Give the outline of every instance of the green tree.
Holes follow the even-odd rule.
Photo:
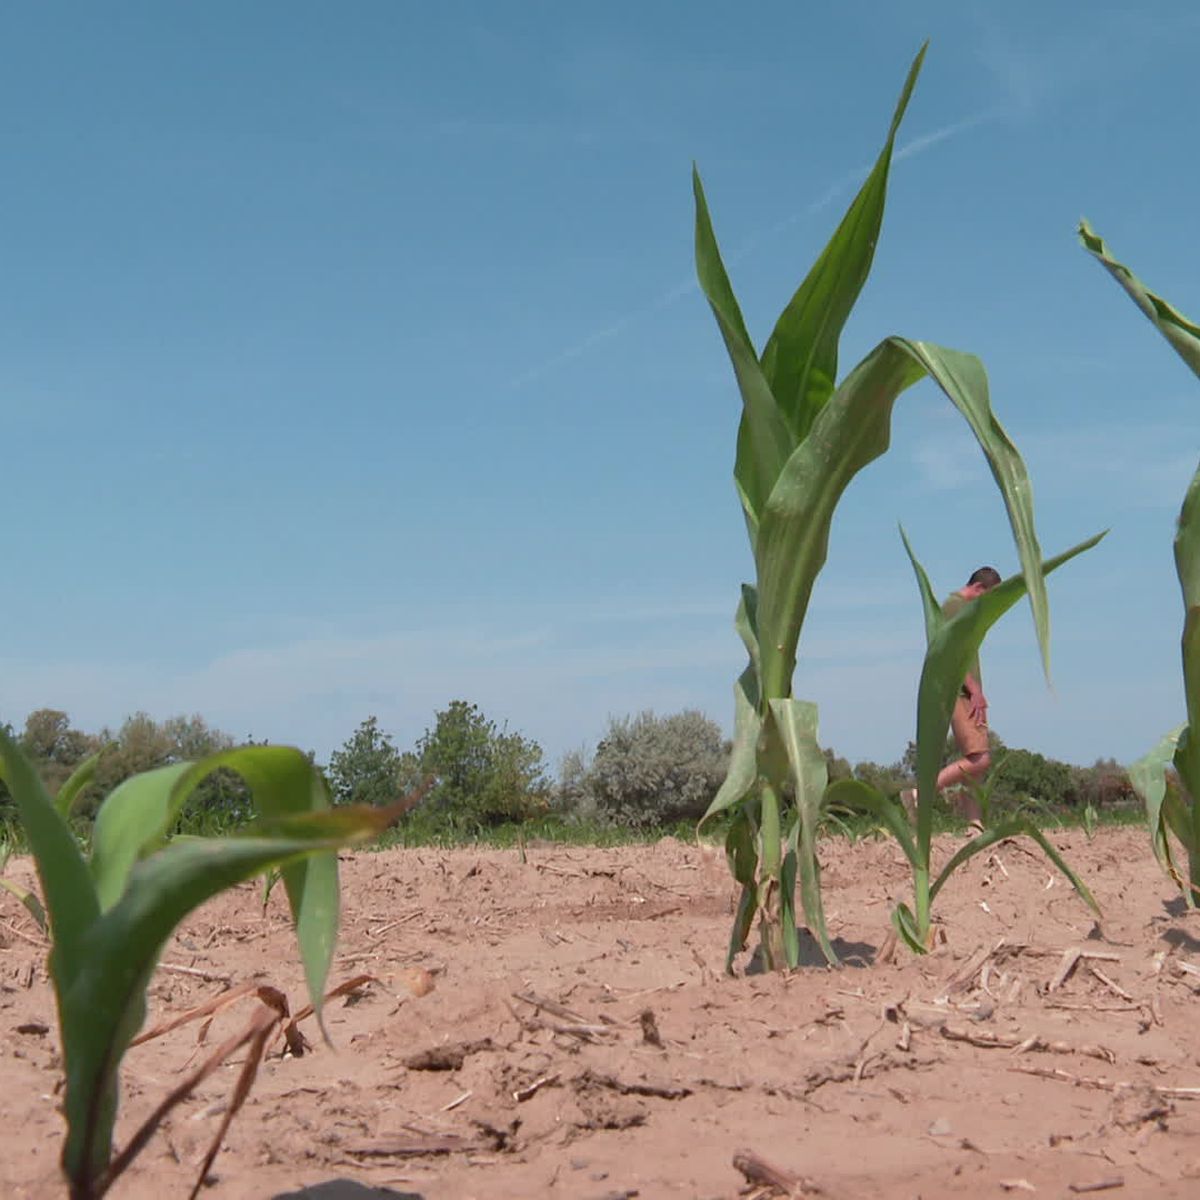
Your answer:
[[[394,801],[402,793],[401,780],[402,757],[388,734],[380,730],[377,718],[373,715],[362,722],[341,748],[332,754],[327,773],[334,805],[357,803],[381,805]]]
[[[453,825],[482,828],[525,819],[546,808],[549,796],[542,751],[537,743],[497,727],[476,705],[457,699],[437,714],[434,727],[423,734],[416,745],[415,764],[421,774],[435,777],[430,797],[431,808],[448,817]]]
[[[97,748],[97,739],[72,727],[68,715],[60,710],[46,708],[33,711],[26,718],[24,730],[19,740],[20,748],[33,762],[47,790],[53,795],[78,764]]]

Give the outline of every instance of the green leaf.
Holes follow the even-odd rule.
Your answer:
[[[917,865],[918,861],[911,827],[901,806],[861,780],[855,779],[844,779],[831,784],[827,790],[825,798],[826,807],[838,806],[854,811],[864,811],[880,822],[895,838],[905,856],[912,865]]]
[[[23,905],[43,934],[49,933],[49,924],[46,912],[39,898],[36,894],[11,880],[0,878],[0,887],[7,891]]]
[[[726,959],[726,972],[731,974],[734,958],[745,948],[757,909],[757,890],[755,881],[758,864],[755,832],[749,816],[743,808],[735,816],[726,835],[726,851],[731,873],[741,890]]]
[[[693,167],[693,186],[696,210],[695,229],[695,255],[699,281],[713,311],[736,375],[743,402],[743,415],[739,428],[735,475],[752,540],[760,511],[795,441],[777,405],[750,338],[719,252],[699,174]]]
[[[874,166],[820,257],[780,316],[762,355],[762,367],[778,404],[798,440],[805,438],[815,417],[831,396],[837,377],[839,340],[844,326],[868,276],[882,224],[890,165],[896,136],[920,72],[928,44],[924,44],[913,61],[892,118],[887,138]]]
[[[915,954],[926,954],[929,948],[924,942],[918,929],[917,921],[912,912],[906,904],[899,902],[892,912],[892,924],[900,937]]]
[[[747,696],[744,676],[735,686],[735,730],[729,767],[725,779],[699,824],[700,828],[712,817],[740,802],[755,789],[758,780],[757,749],[762,727],[761,718]]]
[[[1200,469],[1190,482],[1181,508],[1174,545],[1174,555],[1184,603],[1185,615],[1181,643],[1182,670],[1189,731],[1200,731]],[[1187,794],[1191,799],[1189,836],[1183,839],[1189,861],[1189,876],[1193,884],[1200,883],[1200,793],[1200,737],[1185,734],[1178,744],[1175,761]]]
[[[1164,807],[1167,788],[1166,771],[1175,754],[1178,743],[1186,727],[1182,725],[1166,735],[1145,755],[1133,763],[1128,770],[1129,782],[1143,802],[1155,857],[1166,873],[1173,878],[1177,878],[1170,849]]]
[[[839,499],[854,476],[889,447],[892,407],[900,394],[928,374],[969,422],[1004,498],[1021,565],[1030,579],[1030,598],[1044,663],[1048,663],[1049,621],[1044,585],[1038,573],[1040,550],[1034,529],[1032,493],[1024,463],[992,412],[984,369],[974,356],[896,337],[885,340],[851,372],[818,416],[807,439],[791,455],[772,492],[760,522],[756,552],[758,568],[758,622],[764,696],[789,695],[799,636],[813,587],[826,558],[830,526]]]
[[[1200,695],[1200,472],[1196,473],[1188,489],[1181,511],[1175,543],[1175,558],[1185,605],[1185,617],[1181,643],[1183,677],[1188,726],[1180,738],[1174,760],[1190,803],[1187,819],[1187,836],[1182,839],[1189,862],[1189,878],[1193,886],[1200,884],[1200,745]],[[1194,893],[1188,888],[1189,905],[1195,903]]]
[[[1082,245],[1094,255],[1116,280],[1139,308],[1173,347],[1193,372],[1200,376],[1200,328],[1164,299],[1151,291],[1124,265],[1113,258],[1104,242],[1091,228],[1085,220],[1081,220],[1078,230]]]
[[[1091,893],[1082,880],[1069,866],[1048,840],[1043,832],[1028,819],[1023,817],[1009,819],[975,836],[961,847],[946,864],[930,889],[931,902],[956,869],[971,858],[1001,841],[1022,835],[1027,836],[1036,842],[1045,854],[1070,883],[1079,896],[1096,915],[1100,916],[1100,908]]]
[[[247,782],[258,818],[277,827],[266,831],[287,836],[295,832],[282,827],[288,818],[329,809],[327,790],[320,772],[300,750],[284,746],[248,746],[218,752],[195,763],[175,764],[132,777],[112,792],[98,812],[93,835],[92,870],[102,907],[107,910],[120,900],[136,861],[162,844],[194,789],[208,776],[220,769],[234,770]],[[336,856],[331,852],[288,865],[283,874],[310,993],[318,1014],[332,956],[338,913]],[[342,841],[374,830],[362,814],[343,813],[324,828],[305,827],[300,836]]]
[[[1184,498],[1175,545],[1176,564],[1184,598],[1185,622],[1182,643],[1183,667],[1188,724],[1192,733],[1200,729],[1200,471],[1196,472]],[[1129,269],[1111,256],[1102,239],[1084,221],[1080,221],[1079,234],[1084,247],[1098,259],[1195,374],[1200,378],[1200,328],[1160,296],[1150,291]],[[1200,891],[1200,786],[1200,737],[1184,735],[1179,741],[1174,761],[1191,799],[1190,808],[1182,813],[1186,836],[1182,838],[1189,857],[1189,883],[1184,889],[1191,905]]]
[[[93,780],[103,752],[100,751],[88,757],[78,764],[66,781],[61,785],[54,799],[54,807],[64,821],[68,820],[78,799]]]
[[[791,699],[770,699],[769,704],[772,719],[779,732],[787,757],[794,789],[798,823],[796,849],[801,895],[806,922],[827,960],[836,967],[839,961],[829,939],[821,895],[819,862],[817,856],[817,837],[828,778],[827,762],[817,740],[818,710],[816,703]]]
[[[145,1016],[145,987],[163,946],[181,920],[201,904],[227,888],[251,878],[272,866],[289,864],[298,856],[334,848],[333,844],[301,839],[242,838],[175,841],[135,865],[118,902],[93,922],[80,957],[84,967],[59,994],[67,1083],[65,1105],[69,1134],[63,1164],[72,1180],[87,1174],[94,1179],[107,1163],[116,1108],[117,1072],[121,1057]]]
[[[78,971],[91,924],[99,913],[99,906],[90,875],[79,848],[68,826],[55,809],[34,768],[11,737],[0,727],[0,760],[3,764],[4,779],[14,801],[38,869],[43,899],[54,941],[50,959],[51,968],[58,991],[71,984]]]
[[[761,665],[757,626],[757,590],[750,585],[743,583],[741,597],[735,619],[735,627],[747,651],[750,661],[749,668],[743,676],[743,689],[751,705],[757,709],[760,701],[760,691]]]
[[[795,969],[800,963],[800,942],[795,901],[797,884],[798,852],[795,843],[785,854],[781,865],[780,876],[780,918],[784,960],[788,969]],[[832,965],[838,965],[835,957]]]
[[[92,836],[91,870],[102,909],[107,910],[119,900],[131,870],[141,856],[163,844],[182,806],[184,795],[176,793],[175,784],[188,777],[194,768],[194,763],[182,762],[135,775],[119,784],[102,803],[95,818]]]

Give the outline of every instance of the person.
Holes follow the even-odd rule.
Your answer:
[[[977,653],[962,682],[952,715],[951,727],[960,757],[939,772],[936,785],[939,792],[957,784],[970,784],[983,779],[991,764],[986,698],[982,688],[979,660]],[[984,566],[973,572],[965,586],[951,594],[943,606],[945,617],[952,618],[968,603],[998,585],[1002,578],[993,567]],[[959,791],[957,806],[960,813],[974,830],[982,830],[982,814],[977,800],[969,787]],[[915,814],[917,794],[915,789],[905,789],[900,798],[911,815]]]

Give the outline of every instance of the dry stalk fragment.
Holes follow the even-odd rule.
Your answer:
[[[1077,1054],[1098,1058],[1110,1063],[1115,1062],[1116,1056],[1110,1049],[1099,1045],[1087,1044],[1073,1045],[1059,1041],[1049,1040],[1035,1034],[1025,1038],[986,1030],[971,1031],[944,1024],[941,1028],[942,1036],[949,1040],[963,1042],[982,1048],[1008,1049],[1017,1053],[1039,1050],[1052,1053]]]
[[[597,1086],[613,1090],[624,1095],[635,1095],[672,1100],[685,1098],[693,1094],[690,1087],[665,1084],[655,1084],[623,1081],[615,1077],[588,1069],[575,1079],[576,1086]]]
[[[798,1200],[806,1194],[815,1195],[820,1194],[820,1188],[814,1183],[787,1169],[772,1163],[751,1151],[742,1150],[733,1156],[733,1167],[743,1175],[749,1185],[769,1188],[775,1193]]]
[[[1129,1081],[1116,1081],[1100,1078],[1077,1076],[1063,1070],[1037,1067],[1016,1066],[1009,1069],[1013,1071],[1066,1082],[1076,1086],[1101,1090],[1117,1093],[1130,1089],[1139,1089],[1148,1090],[1158,1096],[1175,1099],[1200,1100],[1200,1087],[1178,1087],[1151,1085],[1145,1085]]]
[[[557,1084],[560,1078],[559,1072],[549,1075],[543,1076],[524,1087],[513,1091],[513,1099],[519,1103],[529,1100],[544,1087]]]

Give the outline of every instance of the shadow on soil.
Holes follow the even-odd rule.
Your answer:
[[[872,944],[861,942],[851,942],[836,936],[831,942],[832,947],[844,967],[865,968],[874,964],[878,948]],[[829,965],[818,943],[807,928],[800,929],[799,967],[825,968]],[[764,970],[760,953],[756,950],[746,968],[746,975],[763,974]]]
[[[1174,928],[1168,928],[1162,935],[1162,940],[1174,947],[1191,953],[1200,952],[1200,940],[1185,930]]]
[[[837,936],[831,942],[833,950],[846,967],[863,968],[873,965],[877,952],[877,947],[871,944],[862,942],[849,942]],[[828,965],[818,944],[809,931],[805,929],[801,931],[800,952],[800,967],[823,967]]]
[[[372,1187],[347,1179],[334,1179],[289,1192],[276,1194],[271,1200],[423,1200],[422,1194],[407,1192],[402,1193],[385,1187]]]

